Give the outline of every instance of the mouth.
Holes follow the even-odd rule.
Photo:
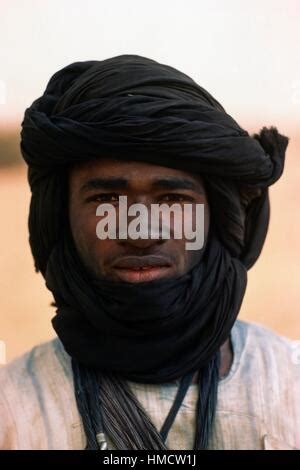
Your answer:
[[[113,265],[114,271],[118,279],[123,281],[136,283],[139,282],[147,282],[169,276],[172,270],[172,266],[170,262],[164,258],[159,256],[149,256],[137,257],[130,256],[122,258]]]

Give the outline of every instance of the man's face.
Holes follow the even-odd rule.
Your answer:
[[[182,275],[199,262],[204,252],[209,226],[209,208],[203,180],[200,176],[194,176],[188,172],[156,165],[131,161],[123,161],[107,159],[100,159],[78,165],[71,170],[69,181],[69,216],[72,235],[78,252],[85,266],[97,277],[116,281],[143,282],[161,278],[172,278]],[[192,210],[191,215],[195,221],[196,204],[204,204],[204,247],[197,250],[187,250],[185,233],[180,240],[173,237],[169,239],[134,239],[130,237],[126,239],[99,239],[96,234],[96,227],[101,217],[96,215],[96,210],[100,203],[109,203],[114,205],[117,216],[119,208],[118,196],[127,196],[127,205],[142,203],[150,209],[152,204],[191,204]],[[128,216],[128,224],[132,217]]]

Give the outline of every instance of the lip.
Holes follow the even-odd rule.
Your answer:
[[[149,267],[145,269],[139,269],[141,268],[136,269],[122,268],[114,268],[116,274],[119,279],[123,281],[135,283],[140,282],[148,282],[157,279],[163,278],[170,273],[170,267]]]
[[[146,256],[125,256],[117,260],[113,263],[113,267],[120,268],[131,268],[129,269],[148,267],[163,267],[171,265],[170,261],[166,258],[162,256],[154,255],[148,255]]]
[[[129,256],[121,258],[113,264],[113,268],[118,278],[123,281],[130,282],[149,282],[149,281],[162,278],[169,274],[171,269],[171,264],[169,260],[164,257],[151,255],[152,256]]]

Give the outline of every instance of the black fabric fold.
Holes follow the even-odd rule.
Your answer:
[[[282,174],[288,138],[280,134],[275,127],[264,128],[252,137],[224,110],[220,103],[188,76],[171,67],[140,56],[124,55],[101,61],[78,62],[63,68],[51,78],[43,95],[26,110],[22,128],[21,150],[29,169],[28,176],[32,194],[29,220],[30,242],[37,270],[41,271],[55,299],[57,311],[52,324],[69,354],[82,364],[104,372],[111,371],[131,380],[155,383],[176,379],[190,372],[198,370],[210,361],[228,336],[239,311],[246,287],[248,270],[256,261],[264,244],[269,222],[269,200],[268,189]],[[102,157],[149,162],[200,174],[205,178],[213,220],[204,259],[189,272],[177,279],[156,281],[137,286],[94,279],[86,272],[76,252],[68,227],[68,171],[74,164]]]
[[[147,383],[159,383],[177,379],[186,373],[197,371],[209,361],[228,336],[238,313],[246,287],[247,270],[237,259],[232,259],[217,239],[211,234],[206,250],[205,259],[189,272],[175,279],[164,279],[136,284],[103,280],[89,279],[88,274],[81,275],[85,270],[77,256],[71,240],[61,245],[52,254],[46,273],[47,287],[53,292],[58,308],[58,313],[53,319],[53,325],[67,352],[78,361],[89,367],[117,374],[127,379]]]

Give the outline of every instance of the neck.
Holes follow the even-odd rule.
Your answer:
[[[221,360],[219,372],[219,377],[220,379],[225,378],[228,374],[231,368],[233,360],[233,349],[232,344],[230,336],[223,344],[220,349],[221,355]]]
[[[233,360],[233,350],[231,340],[229,336],[223,344],[220,349],[220,355],[221,353],[220,359],[219,378],[221,379],[225,378],[228,374],[230,370]],[[198,372],[196,372],[193,377],[192,384],[196,384],[197,382]],[[177,379],[175,382],[178,383]]]

